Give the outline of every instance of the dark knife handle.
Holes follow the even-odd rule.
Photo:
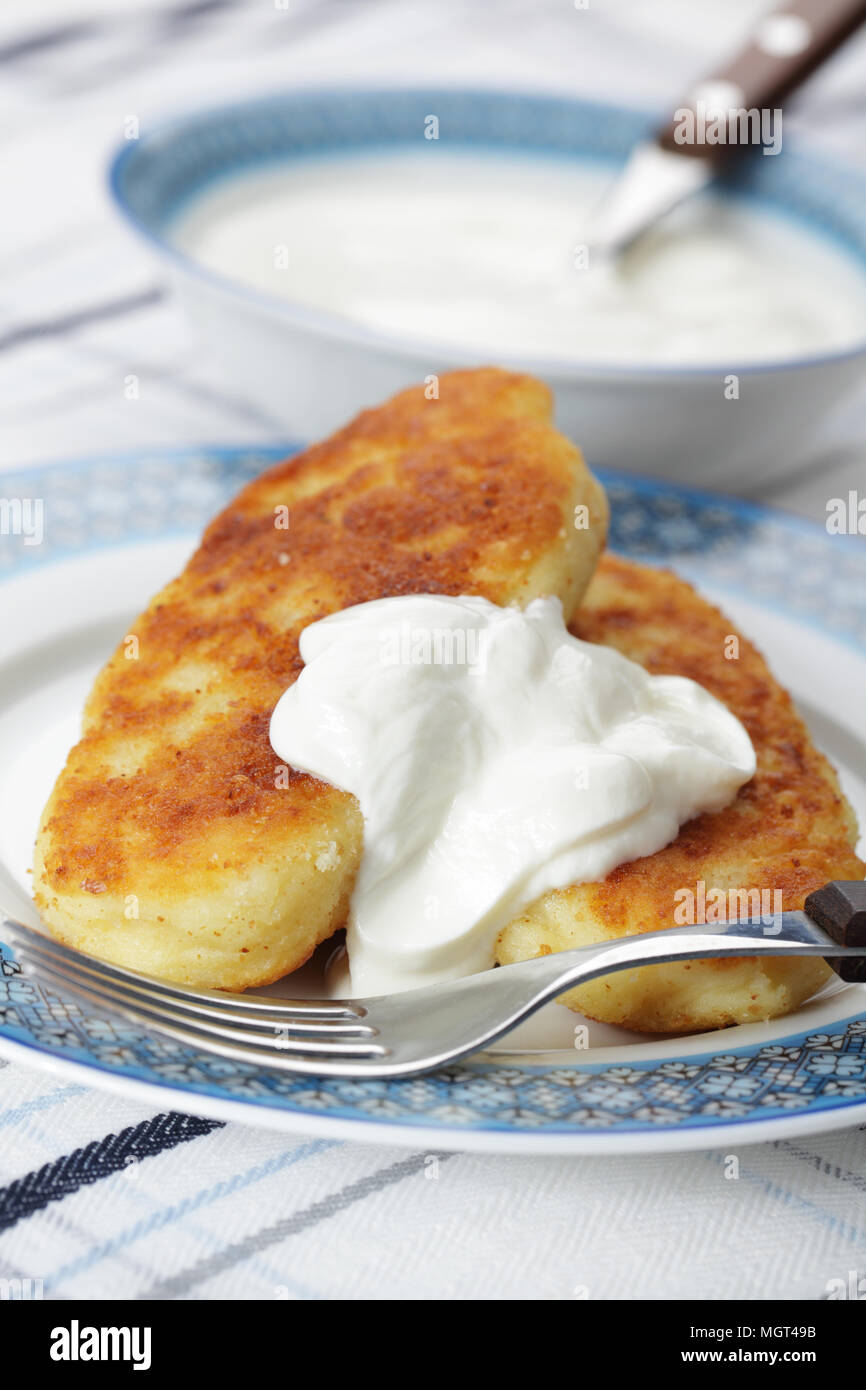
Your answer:
[[[699,100],[705,100],[713,91],[722,92],[729,88],[733,99],[724,103],[724,108],[772,111],[854,33],[866,18],[866,0],[794,0],[758,19],[746,44],[729,62],[701,81],[676,111],[696,111]],[[736,140],[714,145],[683,143],[681,118],[675,117],[656,137],[663,147],[672,151],[704,157],[722,157],[738,145]],[[679,128],[680,140],[674,137]]]
[[[806,899],[804,909],[808,916],[840,945],[866,948],[866,881],[834,881],[811,893]],[[863,958],[828,959],[828,963],[837,971],[841,978],[849,981],[866,982],[866,953]]]

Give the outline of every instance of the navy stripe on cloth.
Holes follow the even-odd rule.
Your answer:
[[[129,1166],[131,1162],[145,1159],[223,1127],[222,1122],[172,1112],[161,1114],[64,1155],[12,1182],[0,1190],[0,1232],[52,1203]]]
[[[91,36],[98,31],[98,26],[90,22],[81,21],[26,34],[22,37],[0,45],[0,63],[14,62],[22,58],[26,58],[38,53],[61,47],[70,42]]]
[[[10,329],[0,340],[0,351],[5,352],[34,340],[72,333],[92,323],[98,323],[140,311],[162,301],[167,296],[164,287],[157,287],[111,301],[93,305],[51,320],[26,324]]]

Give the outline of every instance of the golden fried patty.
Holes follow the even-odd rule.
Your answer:
[[[501,932],[496,958],[504,964],[609,938],[673,926],[675,908],[687,909],[688,901],[678,890],[703,891],[740,889],[780,891],[784,911],[802,908],[806,895],[830,879],[861,879],[866,868],[854,851],[857,825],[832,767],[813,744],[787,693],[775,681],[762,657],[721,612],[697,595],[687,582],[668,572],[647,568],[605,554],[570,628],[580,639],[610,645],[655,674],[676,674],[693,678],[721,700],[745,725],[757,753],[757,773],[723,812],[700,816],[682,827],[676,840],[656,854],[620,866],[605,881],[547,893]],[[748,958],[661,964],[609,975],[570,992],[563,1001],[586,1016],[639,1031],[685,1033],[774,1017],[794,1009],[826,980],[830,969],[818,959],[785,960]]]
[[[160,593],[130,630],[138,644],[123,643],[96,681],[85,712],[83,739],[73,749],[42,817],[35,860],[35,898],[46,922],[59,938],[87,952],[183,983],[235,989],[271,982],[295,968],[344,921],[362,847],[362,820],[356,800],[306,775],[278,768],[267,737],[271,709],[299,673],[298,636],[304,625],[339,609],[373,599],[412,593],[480,594],[500,605],[558,593],[569,616],[592,575],[606,531],[607,500],[574,447],[552,428],[550,392],[533,378],[485,368],[442,376],[437,400],[416,387],[361,415],[338,434],[256,479],[213,521],[183,574]]]

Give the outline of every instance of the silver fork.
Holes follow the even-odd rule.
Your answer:
[[[670,961],[730,956],[821,956],[842,962],[836,967],[845,978],[866,980],[866,883],[832,883],[809,896],[805,910],[780,914],[770,924],[760,920],[678,927],[611,940],[537,958],[445,983],[397,994],[354,1000],[289,1000],[185,988],[84,955],[21,923],[6,921],[23,970],[68,991],[90,1007],[118,1014],[145,1029],[154,1029],[183,1044],[244,1063],[291,1073],[354,1078],[397,1078],[441,1067],[491,1044],[547,1002],[573,987],[610,972]]]

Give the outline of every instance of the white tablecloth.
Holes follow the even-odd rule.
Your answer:
[[[0,1063],[0,1278],[41,1278],[48,1298],[425,1298],[436,1299],[823,1298],[830,1282],[866,1268],[864,1131],[742,1148],[735,1181],[722,1152],[623,1159],[552,1159],[427,1154],[297,1138],[155,1111],[15,1064]],[[586,10],[563,0],[500,0],[500,4],[358,0],[212,0],[208,2],[6,0],[0,21],[0,467],[139,446],[268,441],[279,428],[225,390],[144,256],[111,214],[103,184],[103,165],[130,114],[145,123],[168,110],[291,83],[438,81],[574,93],[658,106],[726,48],[761,5],[750,0],[695,4],[693,0],[593,0]],[[866,161],[866,40],[859,38],[815,79],[786,125],[786,137],[801,128],[830,157]],[[864,484],[863,400],[839,412],[809,469],[768,494],[768,500],[823,520],[827,498]],[[124,378],[139,376],[140,399],[125,399]]]

